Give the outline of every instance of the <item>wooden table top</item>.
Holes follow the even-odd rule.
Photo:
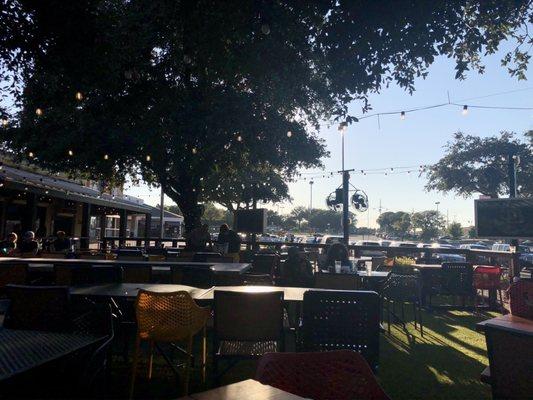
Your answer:
[[[213,389],[205,392],[194,394],[184,397],[178,400],[240,400],[244,399],[249,400],[301,400],[305,398],[281,390],[268,385],[264,385],[257,381],[252,379],[250,379],[243,381]]]
[[[507,330],[510,330],[528,334],[529,335],[533,335],[533,320],[531,320],[513,315],[507,314],[490,319],[477,323],[476,330],[480,331],[484,331],[486,325],[490,325],[496,327],[500,327]]]
[[[87,286],[87,285],[71,287],[70,291],[71,295],[78,296],[91,296],[104,297],[127,298],[135,298],[137,295],[140,289],[163,293],[181,291],[187,291],[193,299],[200,299],[205,292],[210,290],[183,285],[167,284],[152,284],[130,283],[118,283],[116,284],[93,285]]]
[[[141,265],[150,265],[155,268],[161,270],[170,270],[170,266],[175,265],[190,268],[210,268],[217,273],[236,273],[241,274],[251,269],[251,263],[218,263],[196,262],[168,261],[139,261],[117,260],[103,260],[81,259],[49,258],[21,258],[5,257],[0,259],[0,264],[9,264],[15,262],[31,264],[57,264],[80,265],[126,265],[130,266]]]

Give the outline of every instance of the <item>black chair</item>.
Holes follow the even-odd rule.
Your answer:
[[[266,254],[260,253],[254,255],[252,263],[252,272],[256,274],[269,274],[273,276],[275,275],[279,265],[279,256],[276,254]]]
[[[209,288],[215,285],[215,276],[209,265],[201,266],[171,265],[171,283],[203,288]]]
[[[442,294],[456,296],[461,296],[462,300],[462,305],[464,308],[466,297],[473,297],[475,293],[473,286],[473,266],[469,263],[443,263],[441,269],[441,274],[440,279],[441,283],[439,293]]]
[[[122,267],[122,282],[127,283],[151,283],[153,278],[152,273],[152,265],[133,265],[124,264]]]
[[[380,309],[380,300],[377,292],[367,291],[325,291],[311,290],[304,293],[302,321],[299,338],[299,347],[304,351],[325,351],[345,349],[356,351],[363,355],[372,368],[376,370],[378,365],[379,357]]]
[[[404,303],[411,303],[413,308],[414,325],[417,329],[417,321],[420,326],[421,335],[423,336],[423,330],[421,308],[421,279],[419,274],[397,274],[393,272],[388,275],[383,285],[381,294],[387,314],[388,333],[390,334],[391,322],[391,315],[395,318],[399,318],[395,312],[396,303],[400,303],[401,313],[401,322],[405,327],[405,318]],[[393,305],[392,314],[390,308],[390,301]]]
[[[120,283],[122,280],[122,270],[120,267],[113,265],[93,265],[90,270],[90,280],[92,284],[99,284]]]
[[[75,264],[54,264],[55,285],[68,286],[86,285],[92,283],[91,278],[91,265],[87,264],[86,265],[82,264],[79,265]]]
[[[5,287],[7,296],[10,301],[4,320],[4,327],[12,329],[38,330],[63,332],[70,331],[72,327],[71,320],[69,288],[62,286],[29,286],[9,285]]]
[[[213,344],[213,359],[215,374],[219,376],[218,372],[219,360],[226,359],[233,361],[224,372],[231,368],[235,363],[242,359],[259,358],[266,353],[284,350],[283,312],[283,301],[284,295],[282,291],[259,293],[233,292],[215,290],[214,295],[214,321]]]
[[[520,332],[509,328],[487,324],[484,327],[488,353],[490,373],[490,382],[492,389],[492,398],[497,399],[530,399],[533,394],[533,334]]]

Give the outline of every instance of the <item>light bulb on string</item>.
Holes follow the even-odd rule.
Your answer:
[[[287,137],[290,137],[288,138],[292,137],[292,132],[290,131],[287,132]]]
[[[462,115],[465,116],[468,114],[468,106],[466,105],[464,105],[462,111]]]
[[[34,157],[34,153],[30,151],[28,154],[29,159],[30,158],[33,158]]]
[[[82,93],[78,91],[77,93],[76,91],[75,97],[77,101],[79,101],[83,100],[83,95]]]
[[[1,124],[3,128],[4,126],[4,128],[8,126],[9,121],[8,121],[7,117],[3,117],[1,120]]]
[[[68,155],[71,157],[74,155],[73,150],[68,150]]]
[[[264,23],[261,26],[261,32],[265,35],[269,35],[270,33],[270,26],[268,24]]]
[[[197,149],[196,148],[192,148],[192,154],[197,154]]]
[[[104,160],[108,160],[109,159],[109,155],[108,154],[104,154]]]
[[[44,111],[40,108],[38,108],[35,110],[35,114],[38,116],[42,116],[43,112]]]
[[[151,156],[150,155],[146,155],[146,161],[149,162],[151,161]]]
[[[403,120],[405,120],[406,115],[405,111],[401,111],[400,115],[400,119]]]
[[[237,141],[241,142],[242,140],[242,136],[240,135],[237,136]]]

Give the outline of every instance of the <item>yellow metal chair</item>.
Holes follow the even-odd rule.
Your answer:
[[[193,344],[193,337],[202,330],[202,378],[205,382],[206,352],[206,325],[211,310],[207,307],[201,307],[197,305],[188,292],[182,291],[167,293],[152,292],[140,289],[138,294],[135,305],[138,328],[134,353],[130,391],[130,399],[133,395],[141,342],[142,341],[149,341],[148,380],[152,375],[153,351],[158,342],[170,343],[181,342],[186,342],[186,351],[187,355],[185,367],[184,392],[188,394],[189,379],[191,364],[191,356]],[[162,353],[168,363],[169,359]]]

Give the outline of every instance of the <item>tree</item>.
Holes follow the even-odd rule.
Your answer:
[[[454,239],[460,239],[463,235],[463,230],[461,224],[457,222],[452,222],[447,228],[447,233]]]
[[[477,238],[477,235],[476,228],[473,226],[469,228],[468,232],[468,236],[470,239]]]
[[[303,221],[307,221],[309,217],[309,209],[305,207],[299,206],[297,207],[296,207],[291,211],[290,216],[297,222],[299,231],[301,229],[301,225]]]
[[[319,232],[324,232],[328,231],[339,232],[342,230],[342,212],[340,211],[317,209],[313,209],[309,211],[308,219],[309,223],[309,227],[313,230]],[[353,231],[356,223],[356,218],[354,214],[350,212],[349,215],[350,225],[351,231]]]
[[[411,226],[411,218],[410,214],[402,211],[396,212],[384,212],[378,217],[377,221],[380,226],[381,230],[388,234],[392,234],[400,236],[403,238],[409,230]]]
[[[533,196],[533,167],[532,142],[528,144],[517,139],[515,133],[503,132],[498,136],[484,138],[468,135],[459,132],[454,135],[454,141],[447,144],[445,156],[436,164],[429,168],[427,172],[428,182],[426,186],[426,190],[434,190],[445,192],[453,191],[462,196],[467,197],[473,194],[478,193],[495,198],[502,195],[509,195],[509,183],[507,160],[509,154],[518,156],[520,160],[517,169],[518,192],[520,196]],[[526,134],[532,139],[531,133]]]
[[[384,13],[385,2],[315,1],[306,2],[212,1],[93,0],[63,1],[1,0],[0,67],[5,79],[1,81],[14,99],[14,108],[0,110],[10,122],[4,138],[6,146],[20,158],[27,158],[52,172],[63,171],[96,179],[120,181],[128,174],[140,174],[146,181],[160,183],[165,193],[177,203],[184,215],[187,231],[199,224],[203,204],[213,192],[211,175],[241,169],[243,154],[260,165],[267,164],[285,178],[290,178],[298,168],[320,166],[320,158],[327,154],[316,133],[322,120],[355,122],[356,118],[348,114],[348,103],[356,99],[368,111],[367,93],[376,92],[393,81],[412,92],[415,78],[426,75],[428,66],[441,54],[454,58],[457,78],[463,78],[467,70],[483,71],[480,54],[493,54],[502,40],[513,37],[519,45],[502,60],[511,74],[523,79],[530,56],[522,48],[533,42],[523,27],[532,20],[530,1],[503,0],[418,2],[398,1],[393,12]]]
[[[284,223],[285,223],[285,219],[283,216],[272,210],[267,210],[267,222],[269,226],[283,227]]]
[[[414,228],[420,230],[420,238],[423,240],[431,240],[437,237],[439,233],[444,226],[444,219],[441,214],[434,210],[426,210],[428,211],[417,212],[413,214],[411,218],[412,224]]]

